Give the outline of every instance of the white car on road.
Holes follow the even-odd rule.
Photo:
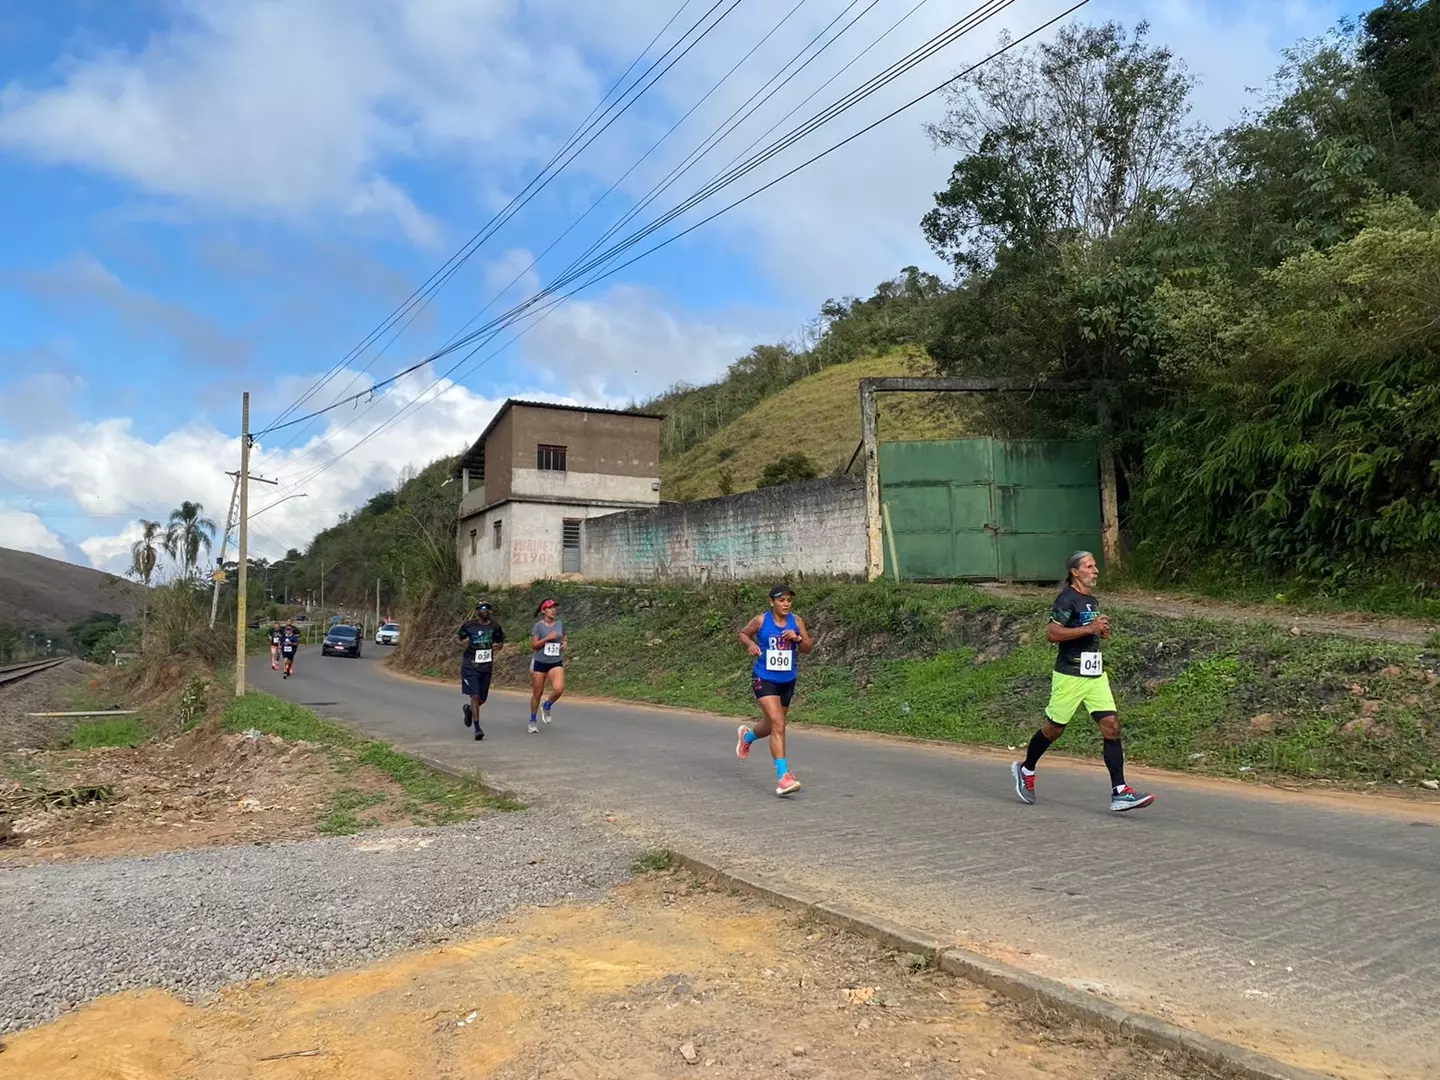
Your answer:
[[[375,636],[376,645],[394,645],[398,644],[400,627],[395,623],[384,623],[378,629]]]

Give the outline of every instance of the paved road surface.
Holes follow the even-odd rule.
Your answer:
[[[1110,814],[1100,765],[1049,763],[1041,770],[1041,804],[1029,808],[1014,802],[1006,762],[991,756],[800,728],[792,734],[790,758],[806,790],[788,802],[773,797],[774,772],[762,745],[747,763],[733,757],[735,721],[637,706],[561,701],[554,724],[537,737],[526,734],[527,701],[498,691],[485,710],[486,741],[475,744],[461,724],[459,689],[392,676],[372,654],[359,661],[322,657],[308,648],[287,683],[256,660],[252,684],[359,726],[373,735],[464,768],[480,768],[489,781],[534,797],[579,805],[751,869],[786,878],[1032,968],[1304,1065],[1365,1078],[1440,1076],[1440,817],[1432,805],[1373,812],[1323,800],[1159,776],[1157,806],[1124,816]]]

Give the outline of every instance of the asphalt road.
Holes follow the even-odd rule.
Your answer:
[[[1006,760],[986,754],[795,727],[788,754],[805,791],[786,801],[773,796],[775,777],[763,744],[744,763],[734,758],[735,720],[630,705],[561,700],[554,724],[535,737],[526,733],[527,701],[514,693],[496,692],[483,713],[487,739],[474,743],[461,722],[459,689],[390,674],[374,644],[363,659],[321,658],[313,647],[298,658],[295,678],[282,682],[263,659],[252,663],[251,684],[357,726],[373,736],[468,769],[511,791],[619,818],[619,824],[840,898],[963,944],[1305,1066],[1357,1078],[1440,1076],[1440,815],[1435,804],[1319,797],[1139,772],[1130,780],[1157,792],[1155,807],[1121,816],[1109,813],[1103,766],[1047,758],[1040,772],[1038,806],[1015,802]]]

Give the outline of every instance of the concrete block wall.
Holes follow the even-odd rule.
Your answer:
[[[582,532],[582,569],[586,579],[623,581],[674,580],[692,581],[766,579],[788,575],[833,576],[865,576],[867,568],[864,493],[863,482],[847,477],[832,477],[701,501],[663,505],[655,509],[621,512],[587,520]]]

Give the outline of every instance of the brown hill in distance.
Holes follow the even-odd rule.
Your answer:
[[[144,591],[142,586],[111,574],[27,552],[0,548],[0,622],[17,628],[62,629],[97,613],[131,614],[137,607]]]

